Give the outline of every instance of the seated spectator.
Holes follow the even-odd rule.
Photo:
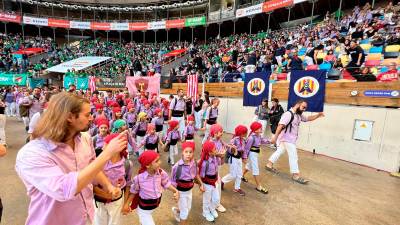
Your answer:
[[[324,58],[324,62],[327,62],[332,64],[333,66],[336,63],[337,59],[335,55],[334,54],[333,50],[329,50],[327,54]]]
[[[399,79],[399,72],[396,67],[397,66],[395,62],[391,62],[393,63],[390,63],[389,70],[386,72],[382,73],[377,76],[377,81],[384,82],[398,81]]]

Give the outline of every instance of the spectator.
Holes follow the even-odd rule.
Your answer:
[[[384,82],[398,81],[399,79],[399,72],[396,67],[397,66],[395,62],[391,62],[389,68],[387,72],[382,73],[377,76],[377,81]]]
[[[358,70],[365,60],[365,55],[364,50],[355,42],[357,41],[352,40],[350,43],[350,47],[347,51],[347,54],[350,55],[351,60],[347,66],[347,70],[351,73],[353,74],[356,70]]]

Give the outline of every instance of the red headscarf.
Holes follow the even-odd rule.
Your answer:
[[[119,133],[114,133],[107,135],[104,140],[105,144],[109,144],[111,140],[112,140],[117,137],[118,137]],[[124,150],[120,152],[120,156],[124,158],[127,158],[128,154],[129,153],[125,150],[127,149]]]
[[[169,124],[168,132],[172,131],[174,129],[178,126],[179,122],[175,120],[171,120],[167,123]]]
[[[97,128],[98,127],[100,127],[102,125],[107,125],[105,126],[109,127],[109,121],[106,119],[102,118],[96,121]]]
[[[195,121],[195,119],[193,115],[189,115],[187,118],[187,121]]]
[[[164,108],[168,109],[169,108],[169,104],[170,104],[168,100],[164,99],[162,102],[162,103],[164,107]]]
[[[221,125],[219,124],[213,124],[210,128],[210,136],[213,137],[214,137],[216,133],[224,131],[223,130],[223,129]]]
[[[187,142],[183,142],[182,145],[182,151],[187,148],[193,149],[192,150],[193,153],[195,149],[195,143],[192,141],[185,141]]]
[[[256,121],[254,122],[250,125],[250,128],[251,132],[250,132],[249,136],[256,131],[262,128],[262,124]]]
[[[154,115],[158,115],[161,111],[161,109],[160,108],[156,108],[154,111]]]
[[[203,145],[201,154],[201,158],[198,164],[199,171],[201,171],[202,165],[204,160],[208,160],[209,159],[209,155],[212,150],[215,149],[215,143],[211,141],[205,141]]]
[[[104,108],[103,104],[99,103],[95,103],[94,105],[96,110],[103,109]]]
[[[240,140],[240,144],[242,144],[242,139],[241,137],[242,135],[247,133],[248,131],[247,127],[243,125],[238,125],[235,129],[234,137],[236,137],[236,136],[240,137],[239,142]]]
[[[157,152],[153,151],[145,151],[139,156],[138,160],[141,166],[138,173],[140,174],[146,171],[147,168],[146,167],[148,166],[154,161],[158,158],[159,158],[159,154]]]
[[[113,110],[114,113],[121,112],[121,108],[119,107],[114,107]]]
[[[155,125],[151,123],[148,123],[147,126],[147,132],[151,132],[150,131],[155,129]]]
[[[135,107],[134,104],[130,103],[127,105],[127,109],[129,110]]]
[[[150,105],[150,102],[146,99],[142,99],[142,101],[141,101],[144,106],[146,105]]]
[[[240,136],[247,133],[248,130],[246,126],[242,125],[238,125],[235,129],[235,132],[234,136]]]

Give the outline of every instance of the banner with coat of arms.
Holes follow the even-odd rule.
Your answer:
[[[138,92],[148,92],[151,94],[155,93],[158,94],[160,93],[160,75],[155,75],[150,77],[132,76],[127,76],[126,79],[126,86],[128,89],[130,94],[135,94]]]
[[[325,95],[325,87],[326,71],[322,70],[308,70],[304,71],[291,71],[289,90],[288,105],[288,110],[292,107],[298,99],[304,99],[308,104],[307,111],[312,112],[323,112]]]
[[[243,94],[243,106],[256,106],[260,105],[263,99],[266,98],[268,99],[269,89],[269,81],[270,73],[264,72],[257,72],[255,73],[247,73],[245,74],[245,78]]]

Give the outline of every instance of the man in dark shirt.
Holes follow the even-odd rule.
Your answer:
[[[356,40],[352,40],[350,43],[350,47],[347,51],[347,54],[349,54],[351,58],[351,60],[347,66],[347,70],[352,74],[357,70],[358,70],[365,60],[365,54],[363,50],[355,41]]]

